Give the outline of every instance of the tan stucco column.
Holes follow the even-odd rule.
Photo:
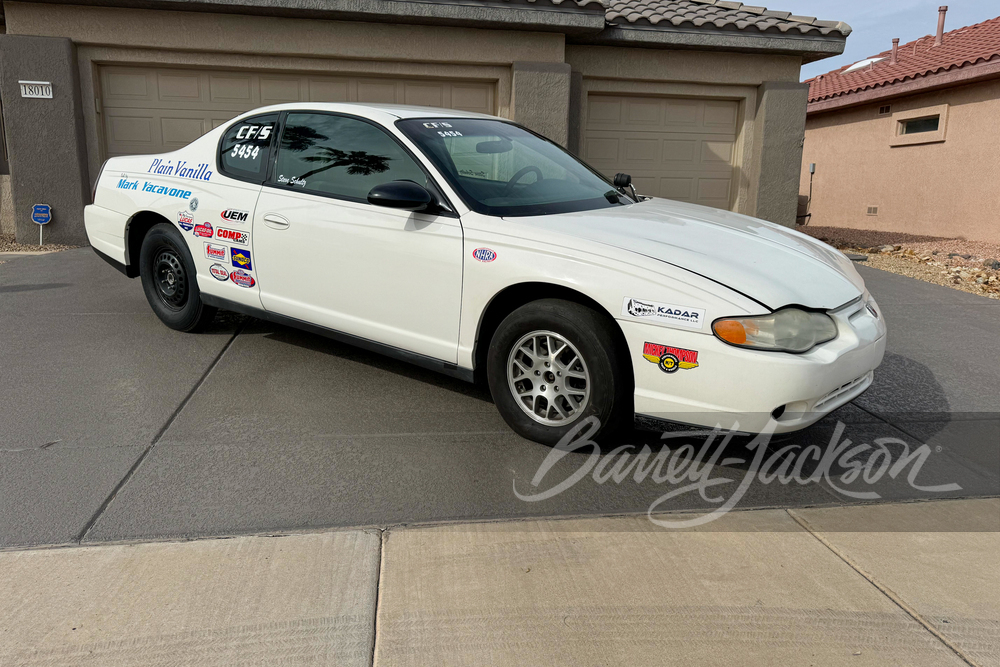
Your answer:
[[[569,115],[571,76],[571,67],[568,63],[514,62],[512,66],[513,71],[511,101],[512,119],[566,147],[569,134]]]
[[[750,174],[750,192],[756,194],[756,205],[748,212],[756,217],[790,227],[795,225],[808,91],[808,85],[790,82],[766,82],[758,88],[758,100],[753,132],[754,144]]]

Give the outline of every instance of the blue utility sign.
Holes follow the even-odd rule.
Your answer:
[[[51,220],[51,209],[50,205],[44,204],[35,204],[33,207],[31,217],[33,222],[42,225],[49,223]]]

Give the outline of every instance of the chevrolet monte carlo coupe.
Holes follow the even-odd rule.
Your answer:
[[[129,277],[139,277],[152,310],[171,329],[196,332],[221,308],[313,331],[464,379],[485,379],[500,413],[515,432],[542,443],[555,443],[587,417],[592,437],[600,438],[643,418],[751,432],[800,430],[866,391],[884,354],[886,329],[877,306],[849,259],[835,249],[787,228],[730,212],[636,194],[623,174],[613,183],[554,143],[505,119],[450,110],[384,105],[310,103],[270,106],[243,115],[170,154],[111,158],[105,163],[84,216],[92,248]]]

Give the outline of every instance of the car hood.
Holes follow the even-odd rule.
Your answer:
[[[863,294],[864,284],[850,260],[833,248],[809,237],[777,225],[731,212],[685,203],[655,199],[632,205],[589,211],[512,219],[530,226],[593,241],[626,250],[677,266],[722,284],[755,300],[772,310],[791,304],[820,309],[834,309]]]

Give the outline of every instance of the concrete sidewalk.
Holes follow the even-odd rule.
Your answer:
[[[591,665],[1000,665],[1000,498],[870,506],[736,512],[698,528],[668,531],[639,516],[469,524],[291,535],[2,552],[0,559],[0,665]]]

